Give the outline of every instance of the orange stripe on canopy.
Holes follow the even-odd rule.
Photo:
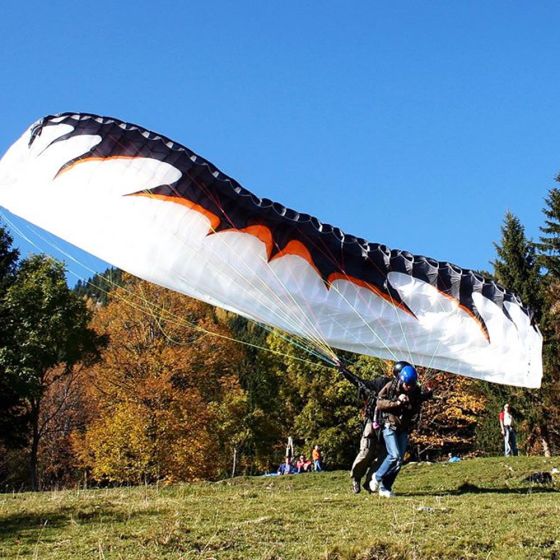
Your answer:
[[[272,234],[271,230],[267,227],[262,225],[253,225],[242,229],[236,230],[228,230],[231,231],[238,231],[252,235],[257,238],[265,244],[267,254],[267,258],[270,259],[273,249],[274,243]]]
[[[305,245],[299,241],[295,240],[291,240],[283,249],[272,257],[271,261],[284,256],[289,255],[294,255],[299,257],[307,261],[320,277],[322,277],[320,272],[318,268],[317,268],[309,251]]]
[[[221,221],[219,217],[205,209],[205,208],[185,198],[167,195],[155,194],[148,192],[137,192],[126,196],[139,196],[171,202],[184,206],[190,209],[194,210],[203,215],[210,221],[210,226],[213,231],[217,229]]]
[[[329,275],[327,280],[329,284],[338,280],[343,280],[372,291],[374,294],[383,299],[392,305],[407,313],[413,317],[416,318],[413,312],[404,304],[393,299],[388,293],[384,292],[372,284],[365,281],[342,273],[337,272]]]
[[[55,178],[71,170],[75,167],[81,164],[85,163],[98,162],[102,162],[112,160],[125,160],[142,159],[146,159],[136,156],[122,156],[94,157],[90,157],[78,160],[71,164],[65,167],[58,172]]]
[[[458,299],[438,289],[437,288],[438,293],[439,293],[448,299],[458,304],[458,307],[466,313],[475,321],[488,343],[490,343],[490,338],[488,330],[486,326],[476,314],[474,314],[472,310],[460,303]]]

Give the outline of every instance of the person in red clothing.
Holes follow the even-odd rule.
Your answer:
[[[516,441],[516,435],[514,427],[514,420],[510,410],[510,405],[506,403],[499,415],[499,420],[501,432],[504,439],[504,452],[505,456],[518,456],[518,451]]]
[[[297,470],[298,473],[309,472],[310,472],[312,467],[312,463],[310,460],[306,459],[304,455],[300,455],[297,461],[295,466]]]

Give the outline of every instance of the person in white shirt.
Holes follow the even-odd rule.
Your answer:
[[[516,436],[514,426],[514,420],[510,410],[510,405],[506,403],[502,411],[500,412],[499,417],[501,433],[504,439],[504,452],[505,456],[518,456],[518,451],[516,441]]]

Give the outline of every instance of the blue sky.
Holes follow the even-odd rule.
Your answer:
[[[529,237],[537,238],[544,199],[560,169],[560,35],[557,28],[560,6],[557,2],[352,2],[344,6],[340,1],[263,3],[254,2],[104,1],[85,3],[58,0],[21,2],[3,1],[0,20],[0,113],[0,154],[34,121],[43,115],[65,111],[91,112],[131,121],[166,135],[200,153],[257,195],[270,198],[369,240],[476,269],[489,269],[505,211],[510,210],[521,219]],[[79,261],[98,270],[105,266],[73,251]],[[30,246],[13,230],[16,245],[25,253]],[[49,242],[38,240],[40,249],[58,256]],[[77,275],[88,277],[88,270],[69,264]],[[8,218],[29,234],[27,226],[8,214]]]

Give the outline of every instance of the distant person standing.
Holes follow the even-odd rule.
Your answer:
[[[319,445],[315,445],[312,451],[312,456],[314,471],[319,472],[323,470],[322,463],[322,457]]]
[[[286,449],[285,457],[291,464],[291,462],[294,457],[294,446],[292,437],[288,437],[288,439]]]
[[[509,404],[505,404],[499,415],[499,418],[501,433],[504,439],[504,452],[505,456],[518,456],[518,451],[516,441],[516,435],[514,425],[514,420],[511,414]]]

